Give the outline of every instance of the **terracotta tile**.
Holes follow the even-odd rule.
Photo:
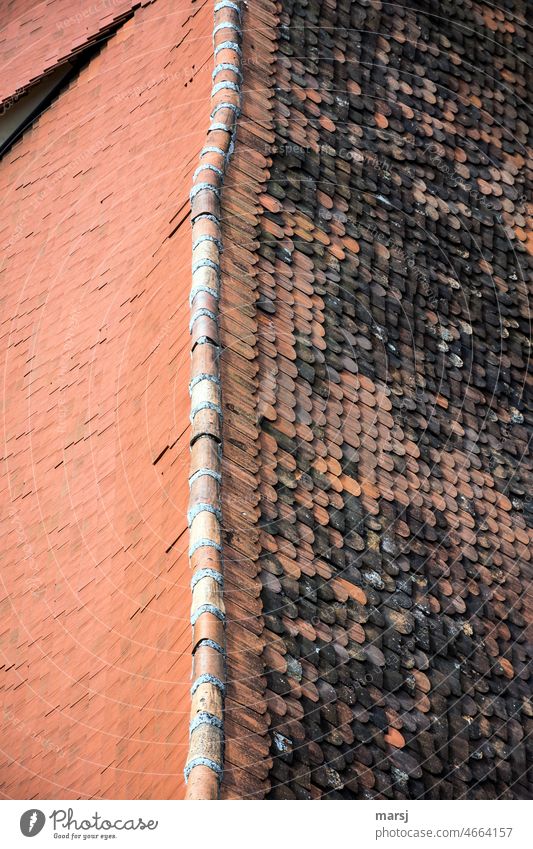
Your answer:
[[[198,39],[194,54],[182,38],[188,3],[177,15],[164,0],[153,4],[114,3],[106,18],[96,3],[81,18],[78,7],[63,1],[48,5],[39,20],[39,37],[24,48],[42,5],[15,3],[8,14],[18,17],[1,49],[4,59],[3,94],[11,94],[96,36],[102,28],[137,5],[133,18],[128,20],[1,160],[0,181],[12,215],[1,237],[9,255],[2,274],[10,319],[0,347],[11,395],[6,429],[26,447],[8,458],[6,499],[15,542],[8,549],[12,614],[5,627],[28,629],[19,647],[18,671],[5,680],[2,710],[4,749],[0,772],[3,796],[15,798],[179,798],[185,794],[182,772],[187,751],[191,654],[189,569],[185,550],[189,420],[189,371],[186,302],[190,285],[190,220],[185,212],[192,175],[208,119],[210,40]],[[207,6],[195,15],[209,33],[213,23]],[[140,154],[147,145],[153,152],[149,179]],[[143,97],[148,81],[157,81],[157,97]],[[183,73],[194,64],[197,71],[185,89]],[[142,64],[128,62],[132,50],[144,57]],[[93,109],[105,88],[106,109]],[[189,129],[188,135],[175,134],[176,121]],[[10,58],[11,37],[18,43],[17,53]],[[172,180],[168,180],[168,161],[175,163]]]
[[[516,601],[511,568],[496,588],[492,571],[518,562],[517,538],[525,549],[530,539],[525,530],[526,467],[513,462],[502,447],[502,428],[512,428],[509,445],[520,451],[527,437],[522,408],[512,416],[497,370],[512,370],[519,384],[526,360],[522,336],[511,345],[501,331],[490,279],[509,297],[500,305],[518,323],[528,303],[517,279],[510,291],[507,281],[507,250],[484,206],[484,197],[499,204],[508,236],[521,251],[525,225],[504,186],[523,185],[522,163],[494,120],[495,84],[474,81],[467,106],[459,92],[465,80],[464,56],[470,50],[469,36],[443,36],[439,22],[431,22],[420,37],[418,12],[381,11],[379,22],[372,6],[364,4],[356,11],[361,29],[382,31],[385,21],[391,36],[349,44],[338,27],[354,24],[340,4],[304,10],[284,3],[279,13],[288,37],[277,44],[276,62],[266,79],[264,98],[249,99],[249,117],[275,130],[276,144],[262,180],[256,232],[260,301],[256,337],[250,344],[258,363],[259,461],[255,472],[264,524],[257,556],[269,562],[259,578],[265,623],[263,657],[271,659],[265,696],[271,718],[271,798],[302,798],[302,776],[307,768],[297,747],[285,764],[276,736],[293,713],[315,764],[328,763],[338,777],[329,781],[325,772],[303,782],[310,798],[492,798],[525,792],[470,758],[478,744],[465,724],[461,744],[456,744],[459,693],[471,700],[472,717],[481,715],[485,698],[462,679],[444,684],[458,656],[479,675],[504,718],[507,698],[497,682],[499,675],[519,700],[525,692],[511,658],[497,670],[482,665],[481,634],[488,634]],[[434,712],[451,717],[439,745],[449,743],[456,765],[451,773],[424,718]],[[310,59],[306,23],[317,20],[324,33],[324,58]],[[390,70],[416,53],[416,77],[406,82]],[[253,154],[252,132],[247,122],[236,140],[242,159]],[[389,68],[366,77],[352,56]],[[457,260],[453,276],[440,262],[438,251]],[[493,658],[499,657],[498,641],[482,637]],[[478,600],[491,587],[492,601],[481,613]],[[458,85],[440,100],[443,78]],[[522,617],[512,623],[522,648]],[[244,55],[261,56],[244,37]],[[487,249],[486,257],[477,256],[474,235]],[[340,98],[329,92],[331,66]],[[358,748],[359,757],[348,762],[346,749]],[[488,716],[486,735],[499,738]],[[464,304],[474,276],[476,295]],[[517,122],[518,110],[508,107],[509,122]],[[364,737],[364,722],[380,727]],[[368,616],[368,604],[380,612],[376,621]],[[523,35],[522,11],[513,21]],[[508,23],[503,11],[493,30]],[[383,759],[387,744],[396,760]]]

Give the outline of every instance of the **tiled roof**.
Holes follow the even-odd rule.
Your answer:
[[[74,54],[100,39],[104,33],[121,21],[136,8],[147,5],[153,0],[99,0],[83,5],[76,4],[69,0],[44,0],[36,3],[32,0],[9,0],[3,5],[0,26],[0,105],[5,104],[22,92],[31,84]]]
[[[527,798],[526,742],[530,721],[526,629],[530,607],[531,483],[528,438],[531,432],[529,287],[531,243],[527,237],[528,143],[526,120],[525,3],[417,2],[406,7],[379,2],[256,0],[245,14],[243,107],[234,154],[222,195],[222,391],[224,412],[222,478],[228,667],[225,720],[226,756],[222,795],[227,798]]]
[[[216,0],[205,0],[95,3],[82,12],[68,0],[33,5],[23,0],[7,4],[8,25],[0,36],[4,102],[120,22],[118,31],[0,162],[0,190],[9,214],[0,225],[4,319],[0,348],[4,386],[4,490],[8,492],[0,642],[4,667],[0,792],[7,797],[171,798],[184,796],[184,767],[189,798],[525,798],[529,705],[527,643],[531,540],[529,322],[528,138],[526,122],[525,5],[424,0],[405,7],[374,0]]]
[[[187,512],[190,431],[188,390],[190,363],[187,302],[190,285],[190,241],[189,190],[209,117],[212,61],[212,6],[208,3],[160,1],[138,10],[0,162],[0,190],[2,197],[0,286],[2,293],[1,353],[3,449],[2,571],[0,644],[2,669],[0,793],[9,798],[177,798],[184,793],[183,771],[188,744],[191,650]]]

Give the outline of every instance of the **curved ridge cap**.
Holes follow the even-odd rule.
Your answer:
[[[206,133],[206,143],[200,154],[201,165],[194,173],[190,198],[192,227],[191,350],[192,363],[190,388],[192,417],[190,494],[188,503],[192,602],[191,609],[193,672],[189,747],[184,774],[187,785],[186,799],[218,799],[224,760],[225,631],[220,502],[222,411],[220,397],[218,309],[222,239],[220,220],[220,192],[233,146],[239,112],[242,79],[241,20],[245,0],[215,0],[213,31],[213,88],[211,94],[211,121]],[[232,31],[231,43],[227,37],[228,27]]]

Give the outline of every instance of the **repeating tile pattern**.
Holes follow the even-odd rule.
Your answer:
[[[188,302],[191,275],[189,190],[209,119],[212,63],[212,5],[208,2],[160,0],[136,12],[0,161],[0,192],[4,201],[0,225],[2,314],[0,356],[2,383],[2,542],[0,654],[0,794],[10,798],[178,798],[185,794],[183,774],[189,739],[191,648],[187,516],[190,432]]]
[[[256,235],[266,198],[261,192],[268,179],[268,147],[275,141],[273,111],[277,14],[271,2],[254,2],[246,7],[243,20],[242,66],[244,82],[235,148],[221,196],[223,254],[221,259],[222,283],[220,306],[221,353],[220,370],[223,406],[222,507],[225,584],[224,598],[227,622],[227,691],[224,716],[225,738],[225,766],[221,792],[222,798],[262,798],[271,764],[268,735],[269,719],[262,652],[265,644],[259,577],[260,535],[260,470],[267,457],[260,453],[258,420],[260,375],[259,364],[261,341],[257,311],[259,244]]]
[[[403,6],[372,0],[259,1],[248,4],[243,49],[244,92],[235,153],[223,194],[222,385],[224,416],[223,507],[228,657],[224,797],[290,799],[527,798],[527,741],[530,719],[526,630],[530,605],[531,518],[530,279],[532,244],[527,202],[529,197],[525,3],[515,0],[498,4],[427,0]]]
[[[153,0],[95,0],[86,4],[78,4],[68,0],[43,0],[39,3],[32,0],[8,0],[2,6],[0,17],[0,109],[6,110],[36,81],[79,51],[100,40],[105,33],[125,19],[134,9],[147,5]]]

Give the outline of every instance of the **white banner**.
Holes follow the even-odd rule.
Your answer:
[[[293,844],[300,849],[334,847],[337,842],[345,849],[367,849],[370,845],[382,849],[440,849],[460,847],[498,847],[502,849],[525,849],[532,844],[531,827],[526,824],[527,802],[496,801],[478,802],[467,801],[369,802],[330,803],[325,806],[318,802],[241,802],[237,813],[234,802],[220,802],[215,810],[207,810],[208,802],[144,801],[67,801],[39,800],[34,803],[23,801],[0,801],[0,845],[7,849],[81,845],[125,847],[196,847],[200,849],[223,849],[228,845],[234,849],[283,849]],[[201,813],[197,806],[205,806]]]

